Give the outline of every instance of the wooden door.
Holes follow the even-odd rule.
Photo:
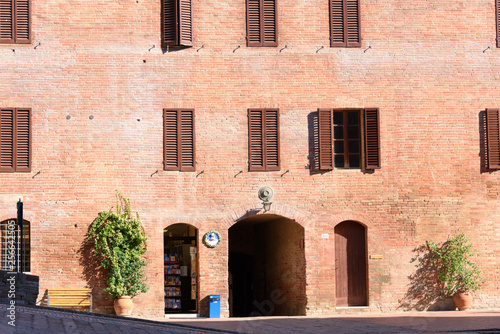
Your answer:
[[[364,226],[358,223],[351,221],[346,221],[339,224],[335,227],[335,244],[336,300],[336,306],[340,307],[351,306],[367,306],[367,280],[365,230]]]

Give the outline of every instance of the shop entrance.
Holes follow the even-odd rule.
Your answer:
[[[336,287],[336,307],[362,306],[367,306],[367,267],[365,227],[357,222],[351,221],[345,221],[335,226],[335,265]]]
[[[305,285],[304,228],[294,221],[277,215],[256,215],[240,221],[229,229],[229,300],[230,316],[237,317],[260,316],[290,316],[305,315],[306,302],[305,291]]]
[[[185,224],[173,224],[164,229],[164,285],[165,307],[165,313],[198,313],[198,261],[197,257],[198,253],[197,236],[198,231],[195,227]]]

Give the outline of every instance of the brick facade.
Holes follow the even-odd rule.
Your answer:
[[[306,314],[335,314],[334,226],[351,219],[367,227],[367,255],[383,255],[382,259],[368,259],[369,308],[374,311],[399,310],[414,271],[413,250],[427,240],[444,241],[449,234],[466,232],[480,255],[478,262],[486,282],[476,296],[476,308],[499,308],[500,225],[500,171],[485,170],[483,119],[484,108],[498,108],[500,52],[496,47],[494,0],[415,2],[361,0],[361,48],[330,48],[328,0],[278,0],[278,47],[246,47],[245,1],[193,1],[193,47],[177,50],[160,49],[160,0],[71,2],[55,0],[32,1],[32,43],[24,45],[0,45],[0,107],[32,108],[32,167],[29,173],[0,173],[0,221],[16,217],[15,203],[22,197],[26,218],[31,224],[31,273],[40,277],[40,299],[47,288],[94,286],[94,310],[112,313],[112,300],[102,292],[102,282],[87,271],[82,243],[85,233],[98,212],[113,207],[115,188],[131,199],[132,210],[139,212],[149,237],[146,270],[150,291],[135,298],[136,315],[163,315],[163,228],[176,223],[190,224],[199,229],[199,284],[202,313],[206,312],[208,294],[221,294],[223,316],[228,316],[228,229],[242,218],[252,216],[262,205],[256,194],[260,186],[271,186],[275,192],[270,213],[292,220],[304,228]],[[373,171],[335,169],[321,174],[310,169],[313,117],[318,108],[360,108],[377,107],[380,111],[381,169]],[[163,112],[163,108],[196,110],[196,172],[163,171]],[[248,108],[280,109],[281,171],[248,172]],[[206,248],[200,237],[209,230],[218,230],[223,240],[217,248]]]

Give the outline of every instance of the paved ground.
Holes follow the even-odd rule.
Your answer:
[[[15,327],[9,325],[9,314],[8,305],[0,305],[0,334],[64,334],[105,334],[128,333],[138,334],[167,333],[177,334],[182,333],[190,334],[205,333],[242,333],[271,334],[298,333],[303,334],[348,333],[455,333],[500,334],[500,312],[460,312],[456,311],[383,314],[344,315],[333,317],[271,317],[216,319],[172,319],[157,321],[103,315],[38,307],[16,307],[15,318]]]

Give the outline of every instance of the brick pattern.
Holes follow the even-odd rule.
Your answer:
[[[368,254],[383,254],[383,260],[369,260],[369,301],[371,310],[395,310],[407,290],[413,249],[427,240],[442,241],[450,234],[465,231],[481,256],[477,259],[486,283],[476,296],[476,308],[499,308],[500,233],[499,172],[484,172],[480,114],[486,107],[499,108],[497,70],[500,65],[499,50],[495,48],[495,10],[493,0],[477,0],[446,2],[360,1],[362,48],[329,48],[328,0],[278,1],[279,47],[246,47],[245,1],[193,0],[193,48],[162,50],[160,46],[160,0],[72,2],[32,1],[32,44],[0,46],[0,107],[29,107],[32,111],[32,172],[0,175],[0,221],[15,217],[15,203],[22,197],[26,220],[31,221],[32,273],[40,276],[40,289],[93,286],[95,311],[112,313],[112,300],[102,292],[103,282],[90,276],[82,248],[85,233],[98,212],[113,207],[115,188],[131,199],[132,209],[140,213],[149,238],[147,275],[150,291],[135,298],[136,315],[163,315],[163,229],[173,223],[187,223],[199,228],[199,236],[212,229],[220,232],[223,242],[213,250],[200,245],[200,296],[204,312],[208,294],[221,294],[222,316],[228,316],[227,228],[262,207],[256,193],[261,186],[270,185],[275,191],[271,212],[296,221],[305,228],[307,314],[332,314],[335,310],[333,226],[346,219],[356,220],[367,226]],[[309,169],[310,115],[319,108],[375,107],[380,109],[381,169],[372,173],[338,169],[325,173],[314,173]],[[164,108],[196,109],[197,172],[180,173],[162,170],[162,112]],[[280,108],[281,171],[248,173],[247,108]]]

